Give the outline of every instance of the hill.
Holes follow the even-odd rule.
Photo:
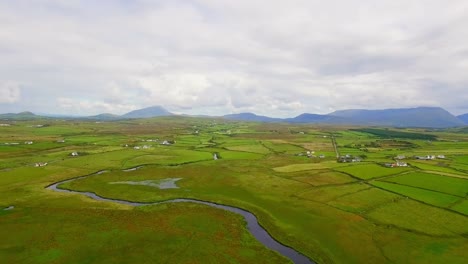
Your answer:
[[[223,118],[231,120],[251,121],[262,122],[279,122],[283,121],[282,119],[278,118],[273,118],[265,116],[262,116],[251,113],[240,113],[238,114],[231,114],[223,116]]]
[[[395,127],[424,127],[441,128],[461,126],[464,125],[462,121],[442,108],[436,107],[420,107],[416,108],[387,109],[381,110],[371,110],[357,109],[336,111],[328,115],[332,116],[346,118],[351,124],[362,125],[392,126]]]
[[[466,124],[468,124],[468,113],[465,114],[457,116],[457,118],[464,122]]]
[[[308,113],[304,113],[302,114],[297,116],[293,118],[289,118],[284,120],[291,123],[314,123],[333,124],[345,124],[349,123],[347,119],[344,118],[327,115],[312,114]]]
[[[27,111],[23,112],[17,113],[10,113],[0,114],[0,119],[7,119],[24,120],[29,120],[33,119],[44,118],[44,117],[36,115],[34,113]]]
[[[173,114],[167,111],[167,110],[160,106],[151,106],[153,107],[149,107],[137,110],[131,111],[119,117],[124,118],[148,118],[162,116],[168,116],[173,115]]]
[[[93,116],[89,116],[85,118],[87,119],[98,120],[106,121],[117,120],[121,118],[119,117],[121,116],[108,113],[105,113],[97,115]]]

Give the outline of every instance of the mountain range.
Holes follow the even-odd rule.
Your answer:
[[[378,126],[401,127],[416,127],[439,128],[457,127],[468,125],[468,114],[455,116],[442,108],[436,107],[419,107],[415,108],[406,108],[375,110],[358,109],[342,110],[336,111],[325,115],[305,113],[292,118],[276,118],[247,113],[231,114],[217,117],[232,120],[262,122],[310,123],[319,124],[350,125]],[[71,119],[84,119],[102,121],[109,121],[126,119],[147,118],[162,116],[170,116],[174,115],[159,105],[131,111],[123,115],[117,115],[106,113],[93,116],[79,117],[67,117]],[[36,115],[30,112],[0,114],[0,119],[7,119],[24,120],[40,118],[49,118],[54,116],[44,117],[46,116]],[[60,118],[65,118],[61,115]]]

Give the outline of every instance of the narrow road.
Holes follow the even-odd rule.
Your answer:
[[[337,160],[340,156],[337,146],[335,137],[334,136],[332,133],[330,133],[333,146],[336,154],[336,156]]]

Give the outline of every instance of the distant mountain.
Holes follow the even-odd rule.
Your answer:
[[[344,118],[327,115],[311,114],[308,113],[304,113],[300,115],[293,118],[291,118],[285,119],[286,122],[295,123],[317,123],[336,124],[346,124],[348,120]]]
[[[149,107],[137,110],[132,111],[121,116],[119,117],[122,118],[148,118],[162,116],[168,116],[173,115],[173,114],[167,111],[167,110],[160,106],[151,106],[153,107]]]
[[[392,127],[425,127],[440,128],[461,126],[464,125],[462,121],[442,108],[436,107],[420,107],[416,108],[389,109],[379,110],[365,110],[361,109],[345,110],[336,111],[328,115],[348,119],[352,124],[363,125],[394,126]]]
[[[380,126],[403,127],[420,127],[441,128],[463,126],[464,124],[460,119],[454,116],[442,108],[434,107],[419,107],[417,108],[387,109],[381,110],[367,110],[361,109],[341,110],[325,115],[305,113],[293,118],[288,118],[284,119],[261,116],[251,113],[243,113],[223,116],[227,119],[247,121],[268,122],[310,123],[330,124],[341,125],[365,125]]]
[[[468,124],[468,114],[461,115],[456,117],[440,107],[419,107],[417,108],[407,108],[376,110],[354,109],[336,111],[325,115],[305,113],[292,118],[275,118],[248,113],[230,114],[221,117],[225,119],[232,120],[264,122],[314,123],[319,124],[376,126],[403,127],[416,127],[439,128],[460,127]],[[160,106],[151,107],[135,110],[120,116],[108,113],[85,117],[65,116],[61,118],[107,121],[136,118],[149,118],[161,116],[169,116],[174,115]],[[0,119],[21,120],[28,120],[50,118],[28,112],[0,114]]]
[[[44,117],[36,115],[34,113],[27,111],[23,112],[17,113],[12,113],[0,114],[0,119],[7,119],[24,120],[29,120],[33,119],[44,118]]]
[[[457,118],[461,120],[466,124],[468,125],[468,113],[466,114],[465,114],[457,116]]]
[[[279,122],[283,121],[282,119],[278,118],[273,118],[265,116],[262,116],[251,113],[240,113],[238,114],[234,114],[224,115],[223,118],[231,120],[249,121],[264,122]]]
[[[99,120],[103,121],[107,121],[116,120],[121,118],[121,116],[108,113],[99,114],[99,115],[84,117],[87,119]]]

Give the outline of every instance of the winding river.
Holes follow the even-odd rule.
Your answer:
[[[59,192],[74,193],[83,195],[99,201],[104,201],[134,206],[140,206],[170,203],[188,202],[202,204],[221,209],[239,214],[243,216],[247,223],[247,227],[248,229],[256,239],[268,248],[278,252],[284,256],[290,259],[295,263],[300,264],[314,264],[314,262],[307,257],[295,250],[278,242],[259,224],[255,215],[248,211],[235,207],[201,200],[180,198],[181,199],[175,199],[158,202],[149,203],[137,202],[106,198],[98,195],[92,192],[85,192],[62,189],[58,188],[59,185],[68,182],[88,177],[94,175],[98,175],[107,171],[99,171],[97,173],[66,180],[55,183],[46,187],[47,189]]]

